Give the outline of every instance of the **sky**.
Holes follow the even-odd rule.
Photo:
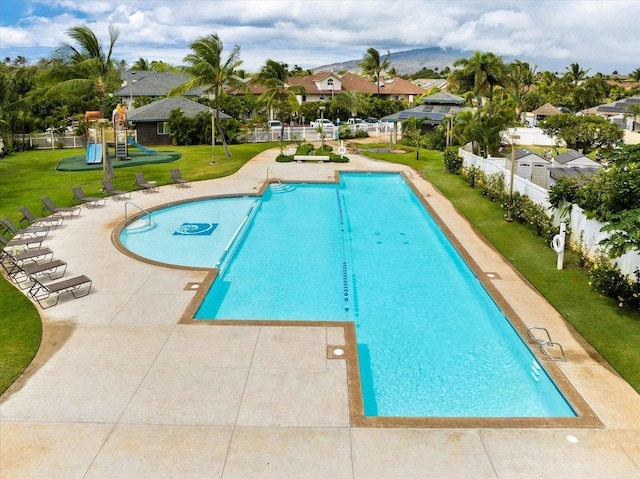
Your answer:
[[[0,58],[23,56],[31,63],[53,56],[57,47],[71,39],[65,34],[72,26],[87,25],[107,46],[109,23],[121,31],[112,56],[132,64],[141,57],[149,61],[160,60],[175,65],[181,65],[193,41],[216,32],[224,44],[223,60],[235,45],[240,45],[242,68],[249,72],[257,72],[267,59],[308,68],[362,58],[368,48],[373,47],[382,53],[432,47],[468,52],[467,59],[475,50],[486,51],[538,65],[538,70],[564,71],[572,62],[594,72],[627,74],[640,67],[640,0],[513,0],[509,1],[371,0],[284,0],[280,1],[156,0],[1,0],[0,5]]]

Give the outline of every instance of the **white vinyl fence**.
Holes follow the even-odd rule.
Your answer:
[[[316,142],[322,140],[321,134],[315,127],[305,126],[284,126],[284,138],[280,138],[282,132],[281,128],[270,129],[260,128],[255,129],[247,135],[246,141],[251,143],[277,141],[290,141],[303,140]],[[358,126],[358,130],[366,131],[371,137],[388,136],[392,130],[392,124],[382,123],[378,125]],[[339,139],[338,132],[338,127],[329,127],[324,129],[324,136],[326,140]]]
[[[513,191],[526,195],[534,202],[549,209],[556,225],[563,221],[568,222],[567,226],[570,232],[568,241],[576,247],[580,247],[592,257],[601,249],[598,243],[608,235],[600,231],[605,224],[586,217],[583,210],[576,205],[572,205],[568,217],[562,217],[562,213],[567,208],[552,208],[548,200],[548,191],[514,174]],[[473,154],[460,148],[459,153],[463,160],[464,167],[474,166],[484,171],[488,175],[499,173],[504,177],[505,187],[509,190],[510,172],[505,166],[505,158],[484,158]],[[640,255],[636,252],[629,252],[615,260],[623,274],[634,275],[634,271],[640,268]]]

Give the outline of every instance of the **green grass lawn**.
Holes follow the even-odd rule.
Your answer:
[[[525,225],[504,222],[504,211],[465,183],[460,177],[443,172],[442,153],[420,149],[419,161],[414,150],[404,154],[369,153],[370,157],[410,166],[422,172],[514,265],[603,356],[636,390],[640,391],[640,328],[640,315],[620,309],[615,301],[601,296],[589,287],[586,271],[579,267],[577,254],[566,254],[565,270],[556,270],[556,255],[542,239],[533,235]],[[5,216],[16,222],[20,219],[19,206],[26,205],[35,213],[41,210],[40,196],[49,195],[60,206],[71,205],[71,186],[81,185],[89,196],[99,194],[102,171],[76,172],[56,172],[55,166],[63,157],[82,153],[82,150],[43,150],[12,155],[0,160],[0,217]],[[38,311],[22,293],[2,278],[0,285],[3,313],[0,319],[0,394],[16,379],[33,358],[41,340],[41,326]],[[211,146],[169,147],[165,149],[182,152],[183,157],[174,163],[115,169],[114,185],[120,189],[132,189],[133,173],[140,171],[150,180],[156,180],[160,185],[169,183],[169,168],[178,167],[184,177],[194,181],[221,177],[234,173],[247,161],[261,151],[278,145],[272,143],[231,146],[233,157],[226,158],[221,147],[216,147],[216,165],[210,165]]]
[[[64,150],[39,150],[13,154],[0,160],[0,217],[7,217],[16,225],[21,217],[18,207],[26,205],[36,216],[40,215],[42,204],[38,198],[47,195],[59,206],[70,206],[72,195],[71,186],[80,185],[88,196],[100,196],[102,170],[71,172],[57,172],[55,168],[60,159],[84,153],[84,149]],[[0,394],[4,392],[31,362],[40,344],[42,333],[42,327],[38,310],[22,293],[1,276],[0,281],[0,305],[2,309],[0,316]],[[278,145],[274,143],[231,145],[232,158],[227,158],[221,146],[216,146],[216,165],[210,164],[212,156],[211,146],[163,147],[158,149],[180,152],[183,157],[172,163],[154,164],[114,169],[114,186],[119,189],[132,190],[134,182],[134,173],[142,172],[148,180],[156,180],[158,185],[169,184],[170,168],[179,168],[184,178],[194,181],[223,177],[234,173],[250,159],[262,151]]]
[[[367,153],[370,157],[407,165],[421,171],[456,207],[528,280],[636,390],[640,391],[640,314],[617,307],[617,301],[599,294],[590,287],[586,270],[579,266],[579,255],[571,252],[565,253],[565,268],[559,272],[556,267],[557,255],[542,238],[535,236],[528,227],[515,222],[507,223],[504,218],[505,211],[497,204],[470,187],[461,177],[443,172],[442,154],[438,152],[421,150],[419,162],[414,151],[405,154]]]

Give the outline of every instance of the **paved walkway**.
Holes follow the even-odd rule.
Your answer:
[[[602,427],[572,428],[451,428],[370,428],[351,425],[346,361],[328,357],[327,346],[346,343],[342,327],[218,326],[179,323],[195,294],[190,284],[203,282],[208,272],[168,268],[136,261],[118,251],[111,242],[111,232],[124,216],[124,204],[109,200],[103,208],[84,210],[79,218],[67,221],[44,242],[69,264],[67,275],[86,274],[95,281],[89,297],[65,301],[43,312],[43,343],[32,365],[0,399],[0,477],[129,478],[407,478],[636,478],[640,477],[640,396],[596,355],[539,294],[531,289],[430,184],[413,173],[416,188],[482,270],[495,274],[491,283],[526,326],[545,326],[564,347],[570,361],[558,367],[601,421]],[[283,180],[325,181],[335,179],[335,169],[397,171],[399,166],[352,156],[349,164],[276,163],[274,150],[257,156],[232,177],[195,183],[188,190],[165,186],[156,194],[133,193],[132,201],[144,208],[183,199],[208,195],[253,193],[262,188],[268,166]]]

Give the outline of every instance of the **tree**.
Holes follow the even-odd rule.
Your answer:
[[[357,64],[358,67],[362,68],[364,74],[369,77],[375,80],[377,84],[377,96],[380,97],[380,77],[382,72],[390,67],[391,64],[389,60],[390,54],[388,50],[384,59],[381,59],[380,54],[375,48],[372,47],[367,49],[367,53],[364,56],[362,61]]]
[[[566,67],[567,73],[564,75],[577,86],[580,82],[586,78],[587,74],[591,69],[583,70],[578,63],[571,63],[569,67]]]
[[[77,94],[84,91],[91,91],[98,97],[100,117],[104,119],[105,101],[105,95],[115,89],[119,81],[117,69],[112,58],[113,49],[119,36],[119,30],[109,24],[109,45],[106,53],[103,49],[102,44],[91,29],[86,26],[78,26],[72,28],[65,33],[77,44],[64,43],[56,50],[51,73],[53,78],[61,81],[49,89],[49,93],[59,93],[63,92]]]
[[[341,111],[347,112],[350,116],[354,117],[357,116],[363,102],[363,94],[354,90],[347,91],[342,91],[337,95],[331,103],[331,108],[332,112]]]
[[[185,57],[184,61],[187,65],[179,69],[189,76],[190,80],[170,90],[169,95],[181,95],[201,86],[205,92],[215,96],[215,114],[217,127],[227,158],[231,156],[220,121],[220,97],[225,86],[231,86],[243,88],[244,84],[235,77],[235,70],[243,63],[239,58],[241,49],[237,44],[223,63],[222,59],[223,43],[216,33],[201,38],[190,44],[192,52]]]
[[[570,114],[551,115],[537,124],[547,135],[556,137],[565,141],[568,148],[582,151],[585,155],[596,149],[611,147],[621,142],[625,133],[613,123],[606,119],[592,115],[578,116]]]
[[[280,110],[280,117],[282,124],[280,138],[284,138],[284,125],[287,105],[291,105],[294,109],[298,106],[297,95],[303,95],[305,91],[304,87],[297,85],[288,85],[289,72],[287,64],[268,59],[256,77],[256,83],[263,85],[268,88],[260,97],[266,102],[268,109],[277,106]]]
[[[502,59],[491,52],[483,53],[476,51],[473,56],[469,60],[464,58],[456,60],[453,64],[454,67],[463,67],[455,71],[449,76],[449,80],[462,92],[471,91],[475,94],[478,99],[478,104],[482,104],[481,97],[485,96],[488,100],[487,113],[490,117],[493,113],[493,97],[495,88],[505,84],[506,72],[506,67]]]
[[[630,73],[629,78],[631,80],[636,82],[640,82],[640,67],[639,67],[634,70],[634,71]]]
[[[527,94],[535,83],[537,65],[532,68],[527,62],[523,62],[516,60],[507,66],[505,84],[508,92],[515,104],[515,108],[516,116],[520,122],[521,116],[525,103],[525,99]]]
[[[142,57],[141,57],[132,65],[131,70],[142,71],[149,71],[151,68],[148,60]]]

